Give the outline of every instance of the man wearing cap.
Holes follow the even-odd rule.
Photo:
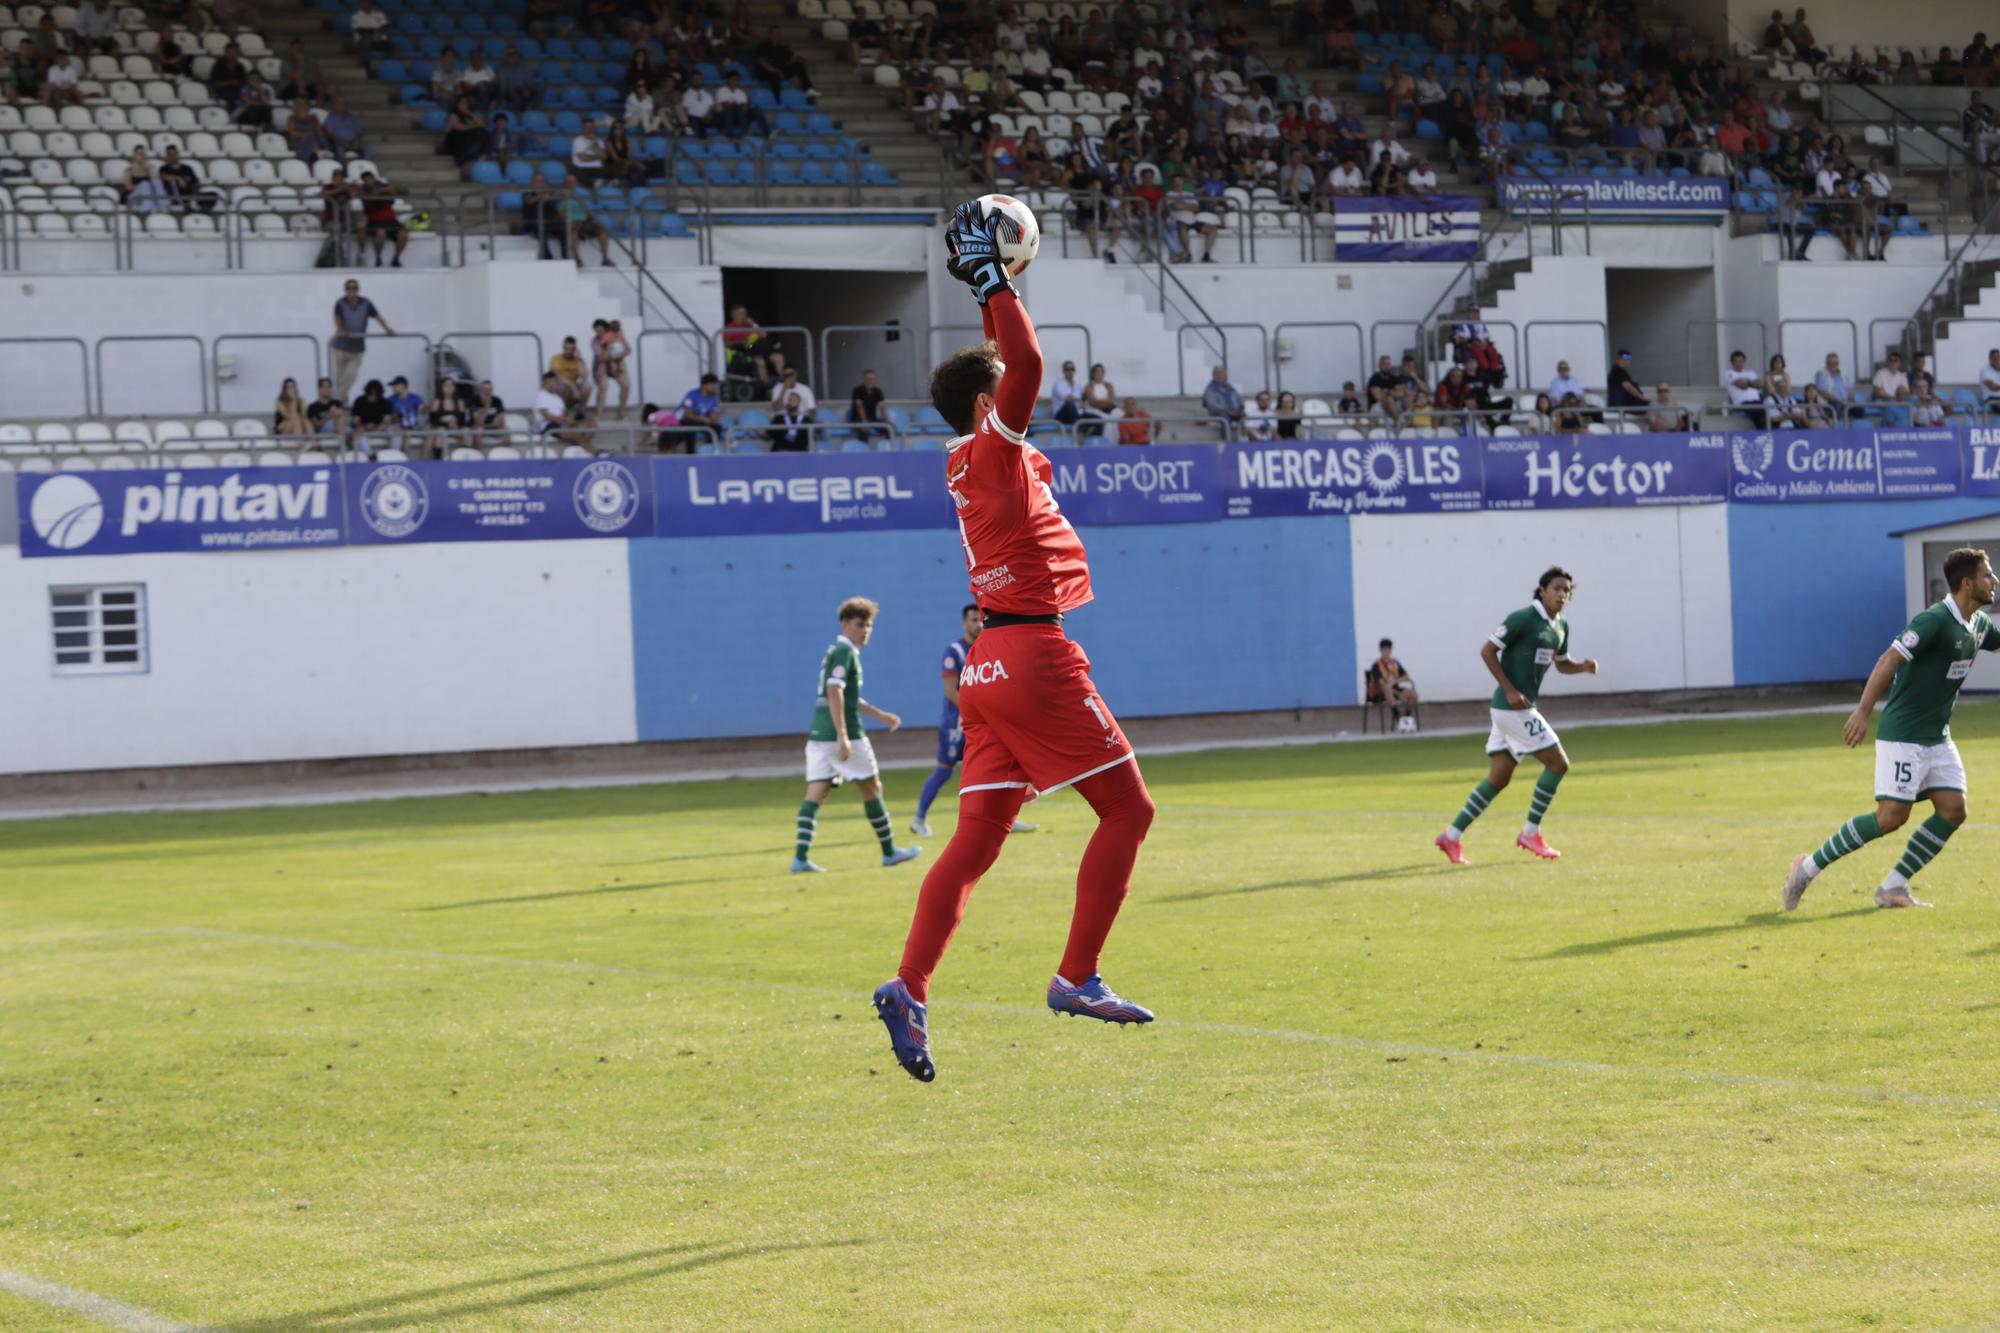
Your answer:
[[[1060,377],[1053,383],[1050,390],[1051,413],[1055,420],[1066,426],[1074,426],[1081,414],[1081,387],[1074,379],[1076,368],[1074,361],[1066,361],[1062,364]]]
[[[1649,400],[1640,388],[1631,371],[1633,355],[1629,349],[1621,349],[1610,371],[1607,395],[1607,405],[1612,409],[1645,407],[1649,405]]]

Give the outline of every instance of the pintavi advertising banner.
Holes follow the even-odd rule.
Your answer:
[[[26,557],[190,551],[265,550],[339,545],[347,540],[336,467],[210,468],[22,474],[16,483],[21,552]]]

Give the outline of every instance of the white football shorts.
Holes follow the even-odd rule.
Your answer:
[[[877,777],[879,769],[870,738],[863,736],[853,740],[849,758],[843,762],[839,757],[837,741],[807,740],[805,750],[807,782],[830,781],[837,777],[850,781],[862,781]]]
[[[1559,745],[1559,738],[1536,708],[1517,710],[1493,708],[1490,712],[1492,725],[1485,751],[1491,756],[1507,750],[1517,759]]]
[[[1932,792],[1943,790],[1965,793],[1968,782],[1956,744],[1949,740],[1937,745],[1925,746],[1904,742],[1877,740],[1876,745],[1875,791],[1877,800],[1892,800],[1912,804]]]

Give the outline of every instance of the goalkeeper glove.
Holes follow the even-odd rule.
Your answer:
[[[981,215],[975,203],[966,203],[957,208],[947,234],[947,245],[951,255],[946,268],[951,276],[969,284],[982,307],[998,291],[1014,292],[994,234],[994,223]]]

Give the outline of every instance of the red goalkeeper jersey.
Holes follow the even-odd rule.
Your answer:
[[[957,514],[974,599],[984,611],[1034,615],[1068,611],[1092,600],[1086,549],[1053,497],[1051,463],[1026,440],[1025,432],[1041,390],[1042,356],[1031,322],[1014,294],[995,293],[983,311],[986,333],[997,342],[1004,367],[994,410],[968,434],[951,442],[946,462],[948,486]]]

